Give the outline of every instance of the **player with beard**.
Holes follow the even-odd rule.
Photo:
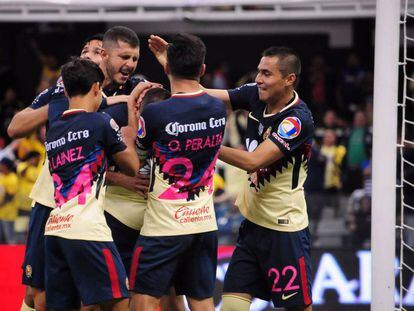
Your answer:
[[[22,283],[26,285],[26,291],[24,300],[21,309],[22,311],[35,310],[45,310],[45,283],[44,274],[45,270],[44,255],[44,227],[51,210],[54,206],[53,189],[53,183],[48,168],[48,161],[46,159],[38,178],[29,197],[33,200],[33,206],[30,219],[24,262],[22,266],[23,272]],[[65,99],[63,91],[63,84],[60,77],[55,85],[50,88],[45,90],[36,97],[31,105],[15,115],[8,128],[8,135],[13,138],[21,138],[31,133],[47,123],[48,117],[48,104],[53,101],[58,102]],[[92,60],[98,64],[102,61],[101,52],[103,34],[97,34],[86,39],[83,45],[82,51],[80,57]]]
[[[22,283],[26,285],[26,294],[21,309],[22,311],[33,310],[33,306],[37,310],[45,310],[44,273],[45,269],[44,258],[44,227],[51,210],[54,206],[53,189],[53,182],[48,169],[48,161],[46,159],[38,178],[31,192],[30,197],[33,201],[24,261],[22,266],[23,272]],[[11,138],[21,138],[37,130],[45,124],[48,129],[48,112],[50,107],[67,106],[67,100],[64,95],[63,80],[59,79],[55,86],[45,90],[36,97],[31,105],[15,115],[8,128],[8,133]],[[102,34],[96,34],[86,39],[79,57],[91,60],[99,65],[102,63]],[[120,101],[125,101],[125,96],[114,96],[106,99],[105,105],[111,104]]]
[[[111,117],[106,114],[97,112],[102,100],[102,84],[105,77],[98,65],[89,60],[81,59],[74,59],[62,67],[62,75],[69,104],[69,109],[65,111],[50,126],[45,143],[54,185],[54,197],[56,206],[51,212],[45,227],[46,289],[46,301],[48,309],[59,310],[71,310],[80,308],[81,300],[84,305],[99,307],[103,310],[127,310],[129,294],[126,283],[127,276],[104,215],[103,206],[106,184],[107,160],[110,156],[127,175],[134,176],[139,168],[139,161],[135,149],[136,121],[131,100],[128,104],[129,124],[121,129]]]

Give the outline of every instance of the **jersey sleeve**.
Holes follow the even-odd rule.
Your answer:
[[[152,144],[154,137],[154,127],[157,117],[155,114],[155,110],[151,108],[155,105],[146,105],[140,117],[138,126],[137,141],[137,146],[140,156],[145,156],[146,151],[150,150],[152,148]]]
[[[296,150],[301,149],[305,143],[312,139],[314,128],[312,119],[310,116],[303,114],[293,113],[290,115],[288,115],[277,124],[274,127],[274,129],[269,138],[273,143],[275,143],[284,154],[286,156],[294,154]]]
[[[228,90],[228,92],[232,108],[235,110],[241,109],[251,111],[251,103],[258,100],[258,89],[256,83],[249,83],[251,84],[246,84],[234,89]]]
[[[103,120],[102,124],[103,130],[98,129],[101,134],[101,140],[103,144],[108,155],[112,155],[119,152],[123,151],[127,148],[122,139],[121,131],[119,126],[113,118],[106,114],[102,114]]]
[[[69,108],[69,104],[68,99],[64,96],[60,96],[57,98],[55,98],[49,102],[48,113],[48,118],[49,124],[51,124],[55,121],[61,116],[63,112]]]
[[[48,88],[38,94],[29,107],[33,109],[37,109],[42,107],[46,105],[51,101],[53,94],[53,92],[54,88]]]

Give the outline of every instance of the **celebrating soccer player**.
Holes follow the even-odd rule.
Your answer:
[[[51,126],[47,134],[45,143],[49,162],[49,168],[54,182],[56,207],[52,210],[45,227],[46,279],[46,304],[48,308],[62,310],[79,308],[81,302],[85,305],[100,305],[103,309],[123,310],[127,307],[129,294],[126,284],[126,272],[112,238],[111,232],[106,222],[103,209],[103,202],[105,194],[105,176],[107,169],[107,160],[109,155],[126,174],[134,177],[139,167],[139,161],[134,147],[136,129],[134,122],[124,129],[122,136],[119,125],[106,114],[96,112],[101,103],[104,76],[99,66],[89,60],[76,59],[62,67],[62,78],[69,101],[69,108]]]
[[[287,47],[272,47],[264,51],[258,67],[258,72],[254,83],[245,85],[233,90],[205,90],[211,95],[218,97],[234,109],[243,109],[249,111],[246,142],[246,151],[225,147],[220,150],[220,159],[248,171],[244,189],[240,192],[236,204],[245,218],[241,226],[237,244],[224,281],[222,311],[249,311],[252,297],[256,297],[267,300],[271,299],[276,307],[283,307],[289,310],[311,310],[311,284],[310,241],[306,205],[303,186],[307,173],[307,163],[309,158],[314,128],[311,112],[295,91],[301,71],[301,63],[298,55]],[[165,64],[167,42],[158,36],[151,36],[149,43],[151,49],[161,64]]]
[[[167,293],[169,287],[174,284],[177,295],[186,295],[191,310],[214,311],[213,297],[217,258],[217,227],[213,204],[213,180],[214,168],[223,136],[226,120],[225,104],[200,89],[199,80],[205,69],[204,61],[206,50],[202,41],[196,37],[185,33],[174,37],[168,48],[165,71],[170,80],[172,95],[170,99],[146,106],[142,114],[142,123],[144,127],[139,137],[139,148],[151,151],[153,164],[151,173],[152,179],[148,196],[148,208],[144,217],[144,224],[136,245],[131,270],[130,285],[133,292],[131,310],[156,310],[161,296]]]

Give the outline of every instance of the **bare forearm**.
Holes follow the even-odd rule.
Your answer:
[[[39,128],[47,122],[48,118],[48,105],[46,105],[37,109],[27,108],[21,111],[14,116],[12,120],[7,129],[8,135],[12,138],[21,138],[26,136]]]
[[[244,170],[250,172],[254,171],[258,169],[258,161],[256,161],[254,156],[252,153],[242,150],[231,148],[222,145],[219,155],[219,159],[229,164]]]
[[[127,186],[126,188],[127,182],[127,181],[129,177],[121,173],[117,172],[107,172],[106,177],[107,183],[110,185],[114,185],[123,187],[127,189],[129,188]]]

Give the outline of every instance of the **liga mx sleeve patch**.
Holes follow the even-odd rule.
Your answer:
[[[141,115],[138,121],[138,130],[137,134],[138,138],[142,138],[141,139],[145,137],[146,135],[145,121]]]
[[[284,139],[290,140],[291,139],[298,137],[301,131],[301,121],[296,117],[287,117],[278,125],[277,135]]]

